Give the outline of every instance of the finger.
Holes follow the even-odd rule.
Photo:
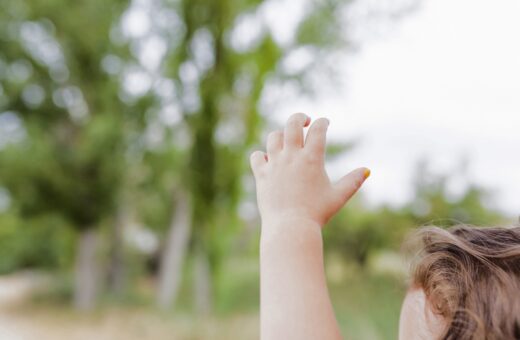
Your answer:
[[[335,186],[341,196],[343,200],[343,204],[347,202],[360,188],[363,184],[366,179],[370,176],[370,170],[367,168],[359,168],[346,175],[337,182]]]
[[[325,153],[326,141],[326,135],[329,124],[329,120],[325,118],[320,118],[313,123],[309,129],[306,137],[305,144],[305,148],[311,153],[324,157]]]
[[[282,150],[283,146],[283,131],[279,130],[280,131],[274,131],[272,132],[268,135],[266,149],[267,147],[267,153],[271,155],[271,154],[275,154]]]
[[[260,170],[267,162],[267,156],[264,152],[260,151],[256,151],[251,154],[250,159],[250,164],[253,172],[255,176],[257,176]]]
[[[304,140],[303,133],[303,128],[309,125],[311,119],[306,115],[302,113],[298,113],[291,115],[286,124],[284,131],[284,148],[291,149],[298,148],[302,148]]]

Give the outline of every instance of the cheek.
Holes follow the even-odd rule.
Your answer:
[[[414,329],[417,327],[413,324],[416,318],[410,310],[410,305],[406,297],[402,306],[400,317],[399,326],[399,340],[410,340],[415,338]]]
[[[403,302],[403,305],[401,311],[399,329],[399,340],[437,339],[441,335],[444,327],[444,323],[442,319],[431,312],[426,302],[426,298],[422,290],[413,290],[408,292]]]

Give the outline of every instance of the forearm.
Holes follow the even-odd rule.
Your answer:
[[[262,234],[260,255],[261,283],[261,340],[312,340],[316,339],[331,340],[342,339],[328,293],[324,272],[321,227],[356,193],[370,173],[367,168],[359,168],[342,177],[339,181],[332,183],[325,170],[326,133],[329,123],[327,119],[318,119],[311,125],[304,139],[303,128],[309,126],[310,118],[301,112],[290,117],[283,131],[271,132],[267,139],[266,146],[267,153],[256,151],[251,156],[251,165],[256,181],[258,206],[262,221]]]
[[[327,290],[323,262],[323,250],[321,228],[320,224],[304,219],[293,219],[281,221],[272,221],[267,225],[263,224],[260,252],[261,282],[261,340],[322,339],[341,339],[340,333]]]

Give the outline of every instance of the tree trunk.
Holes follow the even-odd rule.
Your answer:
[[[110,292],[115,295],[121,295],[123,291],[125,283],[126,268],[124,258],[124,242],[123,244],[124,228],[128,221],[128,216],[125,208],[121,208],[118,212],[117,218],[112,227],[110,245],[110,260],[108,270],[108,287]]]
[[[97,251],[98,237],[96,228],[88,228],[81,231],[79,237],[79,244],[77,245],[76,262],[75,268],[74,305],[78,310],[90,310],[94,308],[96,301],[97,294],[98,272]]]
[[[164,309],[171,307],[175,302],[181,282],[183,266],[191,231],[191,208],[188,196],[184,191],[177,191],[175,194],[175,204],[174,213],[169,227],[168,234],[160,262],[158,286],[157,299],[158,306]]]
[[[212,309],[213,296],[212,291],[213,287],[212,282],[211,268],[207,252],[201,246],[195,250],[194,267],[194,277],[195,285],[194,296],[196,312],[200,315],[207,315],[211,313]]]

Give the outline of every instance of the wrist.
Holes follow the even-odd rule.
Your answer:
[[[289,239],[297,237],[302,237],[307,234],[316,234],[321,236],[322,225],[313,219],[305,216],[290,214],[286,214],[282,215],[272,216],[268,218],[262,218],[261,233],[261,243],[271,242],[274,239]]]
[[[318,225],[321,229],[324,224],[320,222],[320,220],[314,217],[310,214],[306,214],[299,211],[285,211],[287,212],[272,214],[261,214],[262,228],[283,228],[283,225],[290,224],[299,223],[307,225],[307,224]]]

